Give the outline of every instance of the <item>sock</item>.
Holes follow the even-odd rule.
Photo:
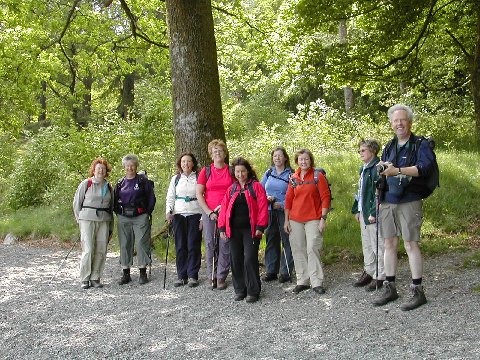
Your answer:
[[[395,276],[386,276],[386,281],[391,282],[395,282]]]
[[[422,278],[417,278],[419,279],[412,279],[412,284],[416,286],[417,286],[421,285],[422,281]]]

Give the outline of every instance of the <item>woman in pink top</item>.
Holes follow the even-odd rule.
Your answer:
[[[219,236],[217,225],[218,214],[220,210],[220,204],[229,186],[234,182],[229,170],[229,167],[225,161],[228,157],[228,150],[223,140],[215,139],[208,144],[208,151],[213,161],[209,166],[205,167],[200,171],[196,187],[196,197],[203,211],[202,219],[203,225],[203,233],[205,241],[207,268],[207,275],[211,282],[211,289],[223,290],[227,287],[225,281],[230,269],[230,241],[218,241]]]

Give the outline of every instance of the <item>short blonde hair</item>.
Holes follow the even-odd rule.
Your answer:
[[[228,158],[228,150],[226,144],[220,139],[213,139],[208,145],[208,152],[211,157],[213,154],[213,148],[216,147],[221,147],[225,153],[226,158]]]

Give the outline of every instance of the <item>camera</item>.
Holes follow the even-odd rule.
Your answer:
[[[378,174],[380,174],[388,168],[388,164],[377,164],[376,166],[376,170]]]

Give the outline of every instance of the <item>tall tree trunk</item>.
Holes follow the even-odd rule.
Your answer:
[[[170,58],[172,89],[174,124],[176,156],[185,151],[191,151],[197,158],[200,164],[204,165],[211,162],[207,149],[208,142],[216,138],[225,140],[221,102],[215,36],[211,4],[211,0],[166,0],[167,17],[170,39]]]
[[[82,81],[84,88],[82,92],[82,102],[79,108],[76,109],[75,114],[76,123],[81,127],[86,127],[91,117],[91,101],[92,103],[91,93],[93,81],[93,77],[90,75],[83,77]]]
[[[351,112],[351,111],[354,106],[354,97],[353,88],[349,86],[347,86],[343,88],[344,92],[345,110],[347,114]],[[347,30],[346,21],[347,20],[343,19],[339,21],[339,38],[340,44],[346,44],[347,42]]]
[[[117,109],[117,113],[124,119],[130,118],[132,114],[130,112],[134,105],[134,94],[136,74],[133,70],[133,72],[125,75],[122,82],[121,97],[121,101]],[[126,60],[131,64],[135,64],[135,59],[128,58],[130,59]]]

